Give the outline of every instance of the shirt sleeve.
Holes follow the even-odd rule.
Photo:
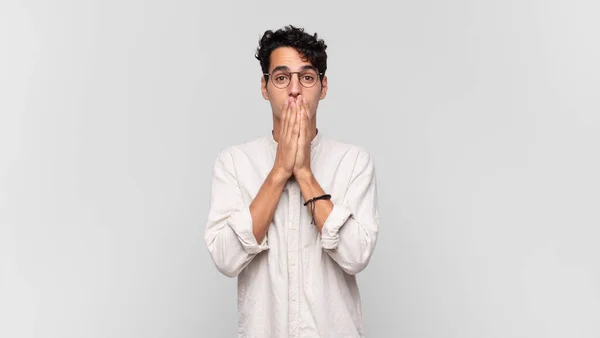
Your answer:
[[[205,241],[212,259],[218,270],[223,274],[229,277],[236,277],[251,261],[259,253],[268,249],[266,234],[261,244],[257,242],[253,232],[252,221],[249,206],[244,203],[235,173],[233,159],[227,151],[222,151],[217,158],[214,165],[208,216],[205,232]]]
[[[332,210],[322,227],[321,236],[321,243],[323,248],[333,260],[337,262],[344,271],[353,275],[365,269],[374,251],[377,239],[379,223],[379,216],[377,196],[377,187],[374,162],[369,152],[361,151],[357,158],[347,191],[342,201],[335,202]]]

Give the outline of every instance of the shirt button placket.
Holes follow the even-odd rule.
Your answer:
[[[299,216],[301,211],[299,206],[300,204],[299,193],[296,187],[293,184],[290,188],[289,208],[290,212],[289,216],[290,218],[288,223],[289,227],[288,246],[288,255],[289,259],[288,263],[289,279],[289,335],[292,337],[299,337],[299,322],[300,318],[299,313],[300,303],[299,298],[299,294],[298,247],[299,238],[298,231]]]

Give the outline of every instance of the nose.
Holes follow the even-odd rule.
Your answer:
[[[296,73],[291,75],[290,83],[288,87],[289,95],[295,98],[299,95],[300,95],[302,90],[302,86],[299,79],[299,74]]]

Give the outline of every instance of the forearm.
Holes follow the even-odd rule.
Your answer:
[[[300,187],[304,200],[307,201],[315,197],[326,194],[312,173],[308,173],[303,175],[299,175],[296,178]],[[315,225],[319,232],[321,232],[323,226],[333,208],[333,203],[329,200],[317,200],[307,205],[310,214],[314,209],[314,215]],[[314,202],[314,207],[310,205]]]
[[[357,176],[353,177],[344,197],[334,196],[332,200],[315,200],[314,213],[315,224],[321,235],[321,244],[323,248],[329,255],[347,274],[356,274],[366,267],[374,250],[377,240],[379,221],[377,205],[376,182],[374,174],[374,166],[369,156],[363,156],[357,166]],[[326,194],[312,174],[306,173],[296,176],[305,200]],[[306,206],[310,208],[310,203]]]
[[[272,170],[267,177],[249,207],[252,220],[253,233],[258,243],[262,242],[267,232],[269,225],[273,218],[277,206],[287,179],[284,175],[275,170]]]

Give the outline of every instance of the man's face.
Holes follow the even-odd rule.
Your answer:
[[[302,95],[308,107],[308,113],[313,117],[316,113],[319,101],[325,98],[327,91],[327,79],[325,76],[321,82],[318,76],[318,70],[307,60],[303,60],[301,56],[294,48],[288,47],[279,47],[272,52],[270,56],[270,64],[269,73],[273,75],[269,77],[267,82],[263,76],[261,84],[263,97],[270,102],[273,113],[277,118],[280,118],[283,105],[290,96],[296,99],[297,95]],[[282,82],[286,75],[291,75],[290,83],[284,89],[274,85],[273,80],[277,82]],[[300,78],[303,77],[302,81],[306,84],[310,82],[310,75],[317,74],[316,82],[312,87],[308,88],[301,84]],[[285,76],[279,76],[280,73]]]

